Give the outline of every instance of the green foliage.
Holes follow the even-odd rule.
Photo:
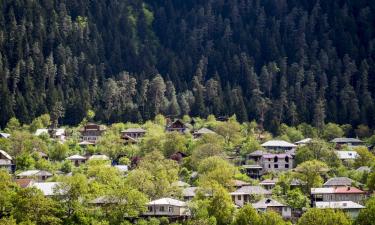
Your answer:
[[[327,225],[349,225],[352,223],[351,222],[347,215],[341,211],[335,211],[332,209],[321,209],[311,208],[305,213],[303,215],[298,221],[297,225],[314,225],[318,224]]]
[[[364,209],[361,209],[361,210],[357,218],[356,219],[354,224],[357,225],[373,225],[375,220],[375,197],[371,197],[367,202]]]
[[[290,206],[295,209],[301,209],[305,207],[308,207],[309,203],[309,199],[299,190],[301,189],[294,189],[287,192],[287,205]]]
[[[304,193],[309,193],[311,188],[314,187],[320,187],[323,183],[323,178],[320,176],[328,171],[328,166],[324,163],[320,161],[316,160],[311,160],[313,161],[308,161],[304,162],[296,167],[295,172],[296,170],[296,177],[300,179],[304,184]]]
[[[261,220],[261,219],[257,212],[250,204],[246,204],[246,205],[237,211],[234,218],[233,225],[247,225],[251,224],[252,225],[256,225],[260,224]]]
[[[187,148],[186,147],[187,141],[185,136],[177,132],[170,132],[166,134],[165,141],[163,147],[165,157],[170,157],[170,156],[178,151],[182,152],[186,152]]]
[[[198,172],[200,175],[199,181],[201,185],[206,185],[213,182],[217,183],[223,186],[223,187],[230,188],[233,184],[232,185],[232,180],[236,172],[236,171],[235,167],[222,158],[215,156],[204,159],[201,163],[198,168]]]
[[[329,123],[327,124],[326,124],[323,130],[323,131],[322,135],[324,139],[329,141],[335,138],[342,137],[345,135],[344,130],[338,125],[333,123]]]
[[[354,164],[355,168],[357,168],[363,166],[371,166],[375,164],[375,156],[369,151],[367,147],[363,146],[361,147],[356,147],[354,150],[358,153],[358,157],[355,160]]]
[[[295,142],[303,139],[304,137],[302,132],[297,129],[293,127],[290,127],[285,124],[282,124],[279,129],[281,131],[279,131],[281,136],[285,136],[287,139],[287,141]]]

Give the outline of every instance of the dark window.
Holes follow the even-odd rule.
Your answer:
[[[274,164],[274,168],[278,168],[278,164]]]
[[[271,168],[271,165],[269,163],[268,168]]]
[[[285,164],[285,168],[289,168],[289,164]]]
[[[168,210],[169,212],[173,212],[173,207],[169,207]]]
[[[148,209],[149,212],[152,212],[153,211],[153,207],[151,206],[149,206]]]
[[[285,157],[285,161],[288,162],[289,162],[289,157]]]
[[[164,206],[160,206],[160,211],[163,212],[165,211]]]
[[[278,157],[276,157],[278,156],[274,157],[274,162],[278,162]]]

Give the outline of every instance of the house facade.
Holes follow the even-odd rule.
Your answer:
[[[263,188],[264,187],[258,186],[244,186],[229,194],[232,196],[232,199],[235,204],[236,205],[240,207],[244,206],[245,204],[253,202],[258,196],[266,197],[270,197],[272,194],[272,192]]]
[[[346,201],[350,201],[358,203],[362,203],[366,196],[365,192],[355,187],[351,187],[349,186],[347,187],[341,187],[333,188],[335,187],[317,188],[312,188],[311,191],[311,197],[312,205],[314,206],[318,202]]]
[[[270,198],[265,198],[251,205],[258,211],[261,212],[270,211],[274,211],[281,215],[284,219],[288,219],[292,217],[292,212],[291,207],[288,206],[280,203],[277,201]]]
[[[271,140],[262,144],[261,146],[266,149],[272,151],[286,151],[294,149],[298,146],[296,145],[283,140]]]
[[[95,144],[103,133],[104,133],[106,129],[102,126],[97,124],[91,123],[89,123],[80,129],[81,137],[81,141],[83,142],[87,142]]]
[[[86,162],[87,158],[83,156],[79,155],[73,155],[66,158],[66,160],[68,160],[72,162],[74,166],[76,166],[77,167]]]
[[[316,208],[322,208],[320,209],[329,208],[337,210],[340,210],[344,212],[348,215],[353,219],[355,219],[358,215],[361,209],[365,208],[364,206],[359,204],[352,201],[332,201],[328,202],[316,202]]]
[[[160,216],[172,218],[185,218],[189,216],[190,216],[190,212],[186,203],[182,201],[170,198],[162,198],[150,202],[147,204],[148,210],[142,215],[147,216]]]
[[[169,132],[173,132],[175,131],[181,133],[185,133],[185,132],[187,129],[186,125],[181,120],[177,120],[173,122],[168,125],[167,124],[166,131]]]
[[[2,150],[0,150],[0,169],[5,169],[9,171],[10,173],[12,170],[12,165],[13,167],[12,161],[12,157],[6,152]]]
[[[121,131],[121,136],[123,139],[131,137],[130,138],[137,140],[141,138],[145,135],[146,132],[147,131],[141,128],[128,128],[128,129]]]
[[[28,170],[20,173],[15,177],[20,178],[30,178],[36,180],[34,181],[42,182],[46,180],[51,177],[52,177],[52,174],[49,172],[41,170]]]
[[[363,141],[355,138],[347,138],[343,137],[345,138],[335,138],[330,141],[330,142],[335,144],[337,149],[341,149],[344,144],[350,148],[358,147],[363,145]]]

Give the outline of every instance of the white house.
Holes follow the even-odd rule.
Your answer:
[[[256,209],[261,212],[264,212],[270,210],[275,211],[278,213],[285,219],[291,218],[292,214],[292,212],[291,207],[288,206],[280,203],[275,200],[268,198],[266,198],[261,200],[256,203],[252,204],[252,206]]]
[[[173,218],[177,218],[186,217],[190,216],[190,212],[186,203],[182,201],[170,198],[162,198],[150,202],[147,204],[148,208],[148,212],[147,210],[143,215],[148,216],[163,216]]]
[[[355,151],[335,151],[335,152],[339,159],[343,161],[348,160],[354,160],[358,157],[358,153]]]
[[[57,188],[59,184],[62,184],[59,182],[36,182],[38,183],[34,183],[30,186],[35,187],[40,190],[41,190],[44,196],[49,197],[60,195],[62,195],[62,193],[58,193]]]
[[[6,152],[2,150],[0,150],[0,169],[5,169],[9,171],[9,172],[12,171],[12,157]]]
[[[297,147],[297,145],[293,144],[283,140],[271,140],[260,145],[268,150],[280,151],[284,151],[291,150]]]
[[[341,201],[352,201],[357,203],[361,203],[365,198],[367,194],[363,191],[355,187],[325,187],[323,188],[311,188],[311,198],[313,205],[317,203],[318,202]]]
[[[356,218],[358,215],[360,210],[366,207],[352,201],[330,201],[328,202],[316,202],[316,208],[325,208],[338,209],[343,211],[347,214],[352,218]]]

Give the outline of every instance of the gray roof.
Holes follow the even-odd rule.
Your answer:
[[[269,198],[265,198],[267,199],[263,199],[251,205],[256,209],[266,209],[268,207],[284,207],[285,205],[280,203],[280,202],[277,201]]]
[[[195,193],[198,188],[199,187],[187,187],[183,189],[182,194],[184,197],[193,197],[197,194]]]
[[[323,185],[324,187],[337,186],[352,186],[353,183],[355,183],[355,181],[349,178],[345,177],[335,177],[327,180]]]
[[[27,170],[22,172],[17,175],[19,177],[24,177],[41,176],[51,176],[53,175],[49,172],[41,170]]]
[[[336,143],[362,143],[364,142],[360,140],[355,138],[333,138],[335,139],[331,140],[331,142]]]
[[[297,147],[296,145],[283,140],[271,140],[266,142],[261,145],[263,147]]]
[[[77,155],[73,155],[66,158],[68,160],[85,160],[86,158],[86,157],[79,155],[75,154]]]
[[[147,131],[141,128],[129,128],[120,132],[125,133],[144,133]]]
[[[367,166],[361,166],[363,167],[358,167],[360,168],[356,169],[356,171],[361,172],[371,172],[371,168]]]
[[[207,128],[202,128],[197,131],[193,133],[195,134],[215,134],[215,132]]]
[[[242,186],[242,187],[231,193],[229,194],[234,195],[268,195],[272,194],[272,192],[267,190],[260,186]]]

